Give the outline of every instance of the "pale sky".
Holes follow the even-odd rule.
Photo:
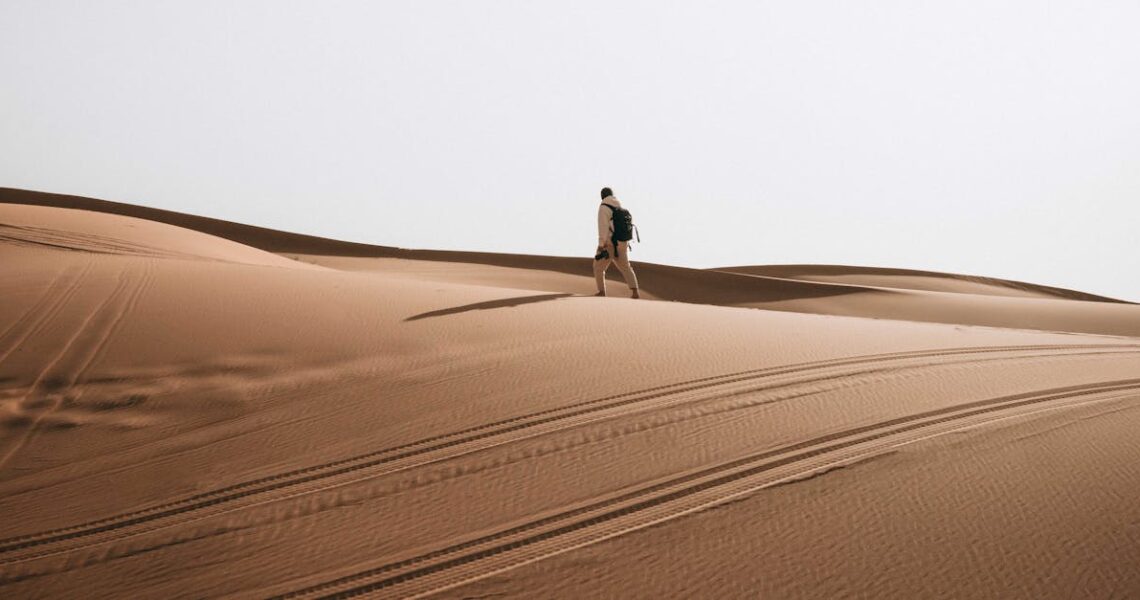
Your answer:
[[[1024,280],[1140,301],[1140,2],[1021,1],[703,2],[309,1],[104,1],[0,0],[0,185],[98,197],[343,239],[393,246],[581,256],[592,254],[598,189],[609,185],[634,215],[643,236],[633,259],[696,267],[750,264],[819,263],[927,269]]]

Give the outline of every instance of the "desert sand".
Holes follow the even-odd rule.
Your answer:
[[[646,300],[625,300],[620,278],[611,283],[615,298],[594,298],[589,259],[417,250],[348,243],[88,198],[0,188],[0,598],[292,598],[329,597],[693,598],[1075,598],[1140,597],[1140,305],[1023,282],[885,268],[793,265],[685,269],[635,262]]]

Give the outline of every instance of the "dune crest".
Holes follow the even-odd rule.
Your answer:
[[[126,216],[65,208],[8,204],[0,204],[0,244],[127,256],[200,260],[212,260],[280,267],[305,268],[297,262],[248,246],[188,229]]]
[[[1099,302],[1128,303],[1121,300],[1060,288],[1009,280],[965,275],[905,269],[829,265],[766,265],[759,266],[722,267],[714,270],[726,272],[830,283],[842,283],[910,290],[1019,297],[1064,299]]]

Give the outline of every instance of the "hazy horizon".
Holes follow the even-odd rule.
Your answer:
[[[1036,3],[725,4],[713,11],[702,4],[615,3],[307,2],[14,2],[0,3],[0,65],[6,81],[0,107],[0,185],[98,197],[329,237],[390,246],[585,256],[593,252],[597,190],[608,185],[633,212],[643,236],[633,260],[702,267],[750,264],[819,263],[923,269],[1014,279],[1140,301],[1140,256],[1134,240],[1140,193],[1140,37],[1140,6],[1124,2],[1040,6]]]

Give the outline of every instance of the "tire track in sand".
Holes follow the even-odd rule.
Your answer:
[[[775,450],[761,452],[702,469],[443,548],[274,596],[275,600],[309,597],[340,599],[368,594],[386,597],[423,597],[578,548],[715,506],[768,487],[882,454],[896,447],[978,425],[1041,411],[1016,411],[1050,403],[1061,404],[1051,409],[1136,395],[1140,388],[1140,378],[1054,388],[986,399],[910,415],[825,435]]]
[[[1054,356],[1063,351],[1085,351],[1089,354],[1140,352],[1140,344],[1074,344],[955,348],[899,352],[809,362],[701,378],[582,402],[511,418],[349,458],[246,481],[181,499],[76,525],[0,540],[0,553],[17,554],[0,560],[0,564],[8,564],[66,552],[196,520],[196,513],[213,509],[208,516],[327,489],[332,486],[305,489],[301,486],[347,475],[358,475],[351,482],[445,460],[562,429],[625,414],[612,414],[615,409],[645,410],[649,407],[698,401],[726,386],[759,382],[783,376],[797,377],[746,391],[760,391],[867,373],[888,368],[901,361],[1020,352],[1026,358]],[[112,534],[107,539],[93,539],[77,547],[59,547],[29,555],[20,555],[19,551],[46,545],[77,541],[102,534]],[[847,367],[864,368],[855,372],[833,373],[827,371]],[[284,496],[261,499],[274,492],[288,492]],[[226,505],[240,501],[248,503],[235,508]],[[148,524],[154,524],[146,529],[123,531]],[[695,398],[683,395],[691,392],[701,392]],[[363,471],[376,468],[385,469],[378,473]],[[167,519],[178,519],[172,522],[154,523]]]
[[[16,321],[7,328],[0,340],[4,340],[10,335],[16,336],[15,340],[6,347],[0,355],[0,365],[35,334],[39,333],[55,316],[77,291],[93,264],[89,261],[85,261],[82,266],[64,269],[52,282],[39,300],[35,303]],[[18,331],[21,326],[27,326],[22,332]]]
[[[13,458],[29,441],[46,418],[59,410],[67,400],[67,392],[71,391],[101,354],[151,279],[151,270],[149,262],[145,262],[140,276],[134,280],[125,272],[120,272],[115,287],[83,321],[54,358],[49,361],[19,403],[26,405],[35,395],[44,394],[51,397],[50,403],[38,411],[33,419],[13,441],[0,457],[0,469]],[[74,368],[62,368],[60,374],[54,372],[68,356],[74,354],[77,361]],[[72,347],[86,335],[94,335],[94,342],[73,352]],[[70,290],[73,295],[79,284],[78,279]],[[57,303],[55,312],[67,302],[62,301]]]
[[[69,270],[66,265],[53,276],[48,286],[36,301],[30,306],[18,317],[11,322],[0,334],[0,348],[8,348],[0,354],[0,363],[9,355],[22,340],[26,338],[27,332],[14,344],[7,344],[7,337],[20,326],[26,324],[29,316],[39,311],[41,307],[51,299],[57,297],[55,292],[60,282]]]

